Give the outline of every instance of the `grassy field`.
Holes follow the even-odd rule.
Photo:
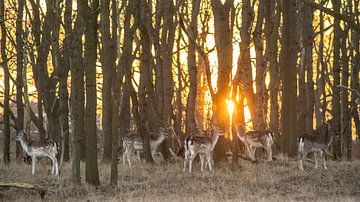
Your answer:
[[[52,192],[46,194],[45,200],[64,200],[71,201],[75,200],[106,201],[217,201],[290,201],[360,201],[360,161],[348,162],[328,162],[329,170],[319,169],[315,170],[310,162],[305,163],[305,171],[298,170],[296,161],[283,158],[273,162],[267,162],[261,161],[255,164],[242,160],[235,166],[225,163],[216,166],[212,172],[208,171],[201,173],[197,163],[193,173],[182,172],[182,163],[150,165],[138,162],[132,167],[119,165],[119,185],[116,189],[109,186],[110,165],[100,163],[100,178],[102,186],[98,188],[87,185],[83,182],[80,186],[71,183],[71,164],[64,164],[61,169],[61,177],[59,182],[56,177],[49,175],[51,167],[44,161],[38,166],[36,175],[31,175],[31,166],[23,163],[13,163],[9,166],[0,165],[0,182],[26,182],[48,187]],[[40,200],[39,196],[35,191],[12,188],[0,188],[0,200],[4,201],[15,200],[19,201]]]

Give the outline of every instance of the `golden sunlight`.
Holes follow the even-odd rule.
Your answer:
[[[227,99],[226,102],[228,111],[230,115],[231,117],[234,111],[235,107],[235,106],[234,102],[230,99]]]
[[[234,112],[235,108],[235,105],[233,101],[234,100],[228,99],[227,98],[226,103],[227,107],[230,118],[229,133],[229,137],[232,142],[233,137],[232,136],[232,116]]]

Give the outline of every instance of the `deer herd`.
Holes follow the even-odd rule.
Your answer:
[[[189,135],[184,141],[184,164],[183,171],[186,171],[188,165],[188,171],[192,173],[193,161],[199,155],[201,170],[202,171],[207,167],[211,171],[213,167],[212,162],[212,153],[218,141],[219,137],[224,135],[225,131],[217,125],[212,123],[211,127],[197,135]],[[318,160],[320,156],[324,169],[327,169],[325,158],[326,151],[331,145],[333,138],[336,134],[333,129],[331,120],[330,123],[325,122],[310,134],[302,134],[297,138],[298,150],[299,169],[304,171],[304,158],[310,153],[314,153],[315,163],[315,170],[318,166]],[[42,157],[48,157],[52,162],[52,169],[51,173],[59,177],[59,167],[57,157],[59,150],[59,144],[53,140],[31,141],[29,142],[26,134],[23,130],[17,132],[16,141],[19,141],[24,152],[31,157],[32,163],[32,174],[35,174],[36,159]],[[275,138],[274,132],[269,130],[259,131],[247,131],[244,125],[238,124],[233,127],[233,131],[245,146],[249,157],[251,161],[256,161],[255,152],[257,148],[262,148],[268,153],[267,161],[272,161],[273,157],[272,152],[272,148]],[[130,132],[122,136],[123,148],[122,160],[124,165],[128,161],[129,166],[132,166],[131,159],[135,161],[135,155],[139,155],[144,152],[144,143],[143,138],[138,132]],[[175,134],[173,127],[160,127],[159,132],[150,134],[150,149],[152,157],[155,158],[158,148],[170,134]]]

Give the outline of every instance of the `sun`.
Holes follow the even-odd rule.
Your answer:
[[[228,99],[226,100],[227,108],[229,115],[232,115],[233,114],[235,109],[235,105],[233,101],[230,99]]]

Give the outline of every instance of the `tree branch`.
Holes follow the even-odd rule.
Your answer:
[[[189,33],[184,24],[183,16],[179,15],[179,22],[180,26],[185,33],[189,39],[190,40],[194,43],[197,50],[203,59],[204,60],[206,76],[208,85],[210,92],[211,98],[214,99],[215,97],[215,93],[212,86],[211,81],[211,73],[210,69],[209,60],[207,55],[204,51],[196,42],[196,40],[191,37]]]
[[[351,27],[358,33],[360,33],[360,25],[357,24],[350,16],[339,13],[321,5],[311,0],[300,0],[308,6],[312,8],[317,9],[325,13],[334,17],[335,18],[342,20],[347,23]]]

